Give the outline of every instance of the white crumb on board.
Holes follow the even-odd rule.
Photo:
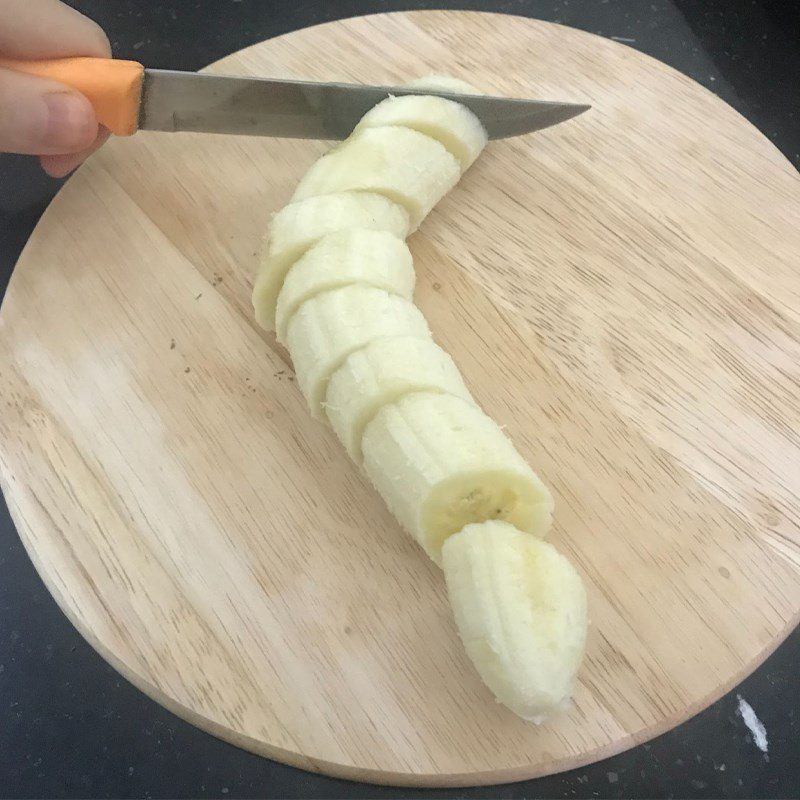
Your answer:
[[[751,733],[755,744],[762,752],[768,753],[768,744],[766,728],[759,719],[750,705],[741,695],[737,695],[738,703],[738,712]]]

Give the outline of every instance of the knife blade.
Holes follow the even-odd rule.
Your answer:
[[[520,135],[556,124],[575,116],[589,107],[577,104],[474,95],[390,86],[366,86],[342,83],[319,83],[303,81],[263,79],[156,70],[145,70],[139,127],[144,129],[166,131],[195,131],[273,136],[283,138],[342,139],[347,137],[364,114],[386,97],[415,94],[440,96],[460,103],[468,108],[479,118],[491,139]]]
[[[99,122],[117,135],[131,135],[138,130],[181,131],[268,136],[280,138],[345,139],[367,111],[382,100],[393,95],[435,95],[456,101],[470,109],[481,121],[491,139],[511,137],[546,128],[576,116],[590,107],[582,104],[464,94],[417,88],[269,79],[150,69],[136,62],[114,59],[71,58],[45,61],[24,61],[0,59],[0,66],[56,80],[81,92],[93,103]]]

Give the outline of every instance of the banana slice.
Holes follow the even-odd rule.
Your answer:
[[[402,398],[395,404],[384,407],[366,427],[362,441],[364,470],[402,526],[409,531],[436,563],[441,562],[441,547],[445,539],[469,523],[495,519],[505,520],[525,531],[544,537],[550,523],[554,503],[548,490],[520,455],[496,423],[479,408],[462,398],[444,394],[416,393]]]
[[[306,250],[323,236],[332,232],[360,228],[390,232],[399,238],[406,238],[410,229],[409,213],[401,206],[381,195],[365,192],[343,192],[307,199],[292,203],[276,213],[271,222],[269,235],[256,279],[252,298],[256,319],[261,326],[268,330],[274,329],[277,297],[289,268]]]
[[[454,101],[438,97],[409,95],[387,98],[368,112],[355,128],[355,132],[372,127],[399,126],[415,130],[438,141],[454,156],[459,160],[462,173],[470,167],[487,143],[487,134],[478,118],[464,106]],[[444,92],[452,89],[438,86],[432,80],[427,86],[423,83],[411,88],[441,88]],[[470,93],[478,93],[471,89]]]
[[[310,407],[312,416],[320,418],[329,378],[351,353],[376,339],[397,336],[430,338],[430,331],[422,314],[410,301],[377,288],[354,285],[350,285],[318,295],[302,304],[289,323],[287,330],[286,345],[292,358],[298,383]]]
[[[479,95],[485,94],[467,82],[451,76],[438,74],[431,74],[410,81],[405,84],[408,88],[429,89],[438,90],[448,92]]]
[[[293,200],[345,191],[366,191],[380,194],[403,206],[410,213],[412,229],[416,229],[435,204],[455,185],[460,176],[460,166],[455,157],[439,142],[414,130],[401,127],[383,127],[361,129],[318,160],[301,180],[294,195]]]
[[[411,253],[404,241],[391,233],[358,228],[326,235],[314,245],[289,269],[278,297],[276,312],[276,329],[279,341],[284,342],[288,322],[301,304],[312,297],[325,291],[351,284],[373,286],[411,300],[413,295],[415,275]]]
[[[406,337],[375,340],[365,347],[352,353],[332,376],[329,382],[324,406],[325,412],[334,430],[350,456],[357,463],[361,464],[361,442],[364,429],[370,421],[384,406],[394,403],[407,394],[423,391],[448,393],[474,403],[452,358],[431,340]]]
[[[443,567],[448,593],[461,639],[479,675],[498,700],[524,719],[539,723],[550,712],[566,704],[572,692],[572,685],[583,656],[588,622],[586,594],[582,581],[569,561],[549,544],[516,529],[507,523],[492,521],[467,526],[447,539],[443,548]]]
[[[459,160],[462,173],[473,163],[486,144],[487,134],[477,117],[465,107],[448,99],[432,96],[408,96],[387,98],[367,113],[356,128],[356,132],[368,128],[394,126],[410,128],[438,141]]]

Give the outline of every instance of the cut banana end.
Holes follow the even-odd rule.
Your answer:
[[[342,191],[365,191],[380,194],[403,206],[410,213],[412,229],[416,229],[435,204],[455,185],[461,175],[459,162],[441,143],[417,131],[402,127],[379,127],[360,130],[318,160],[301,180],[293,197],[295,201]]]
[[[323,402],[330,377],[351,353],[376,339],[399,336],[430,338],[428,326],[421,312],[408,300],[373,287],[351,285],[320,294],[302,304],[289,323],[287,328],[286,345],[292,358],[298,383],[315,418],[321,418]]]
[[[294,262],[311,246],[323,236],[333,232],[357,228],[385,231],[401,239],[405,238],[410,230],[410,218],[404,207],[393,202],[382,195],[365,192],[343,192],[307,199],[292,203],[276,213],[271,222],[269,234],[256,279],[252,297],[256,319],[260,325],[268,330],[274,330],[277,298],[287,272]]]
[[[411,394],[380,410],[364,431],[362,446],[364,470],[397,519],[414,537],[436,563],[441,563],[441,548],[445,539],[469,523],[495,519],[506,520],[522,530],[543,537],[550,526],[553,504],[550,493],[495,422],[478,407],[463,398],[442,394],[418,393]]]
[[[438,90],[448,92],[479,95],[485,94],[464,80],[450,76],[439,74],[432,74],[409,81],[405,85],[409,88]]]
[[[452,358],[431,340],[407,337],[378,339],[351,354],[333,374],[328,384],[324,410],[334,430],[350,456],[356,463],[361,464],[361,441],[365,427],[384,406],[394,403],[407,394],[424,391],[452,394],[469,402],[474,402]]]
[[[493,521],[469,525],[446,540],[443,550],[443,567],[448,593],[461,639],[479,675],[498,700],[524,719],[539,723],[552,711],[564,706],[571,696],[573,681],[582,660],[588,623],[586,593],[580,577],[568,560],[550,545],[505,523]]]
[[[487,143],[487,134],[478,118],[464,106],[450,100],[434,96],[408,96],[388,97],[368,112],[355,129],[356,133],[366,128],[390,126],[401,126],[415,130],[438,141],[459,161],[462,172],[469,168]]]
[[[289,321],[302,303],[322,292],[352,284],[372,286],[411,300],[413,296],[415,275],[411,253],[403,240],[388,232],[363,229],[353,229],[329,234],[323,237],[314,245],[289,269],[278,297],[276,312],[276,329],[279,341],[284,342]]]

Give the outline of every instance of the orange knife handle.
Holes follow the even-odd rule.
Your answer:
[[[68,58],[36,61],[17,60],[0,58],[0,66],[17,71],[53,80],[71,87],[86,96],[94,108],[99,123],[115,134],[122,136],[131,135],[137,131],[144,72],[144,65],[131,61],[85,57]]]

